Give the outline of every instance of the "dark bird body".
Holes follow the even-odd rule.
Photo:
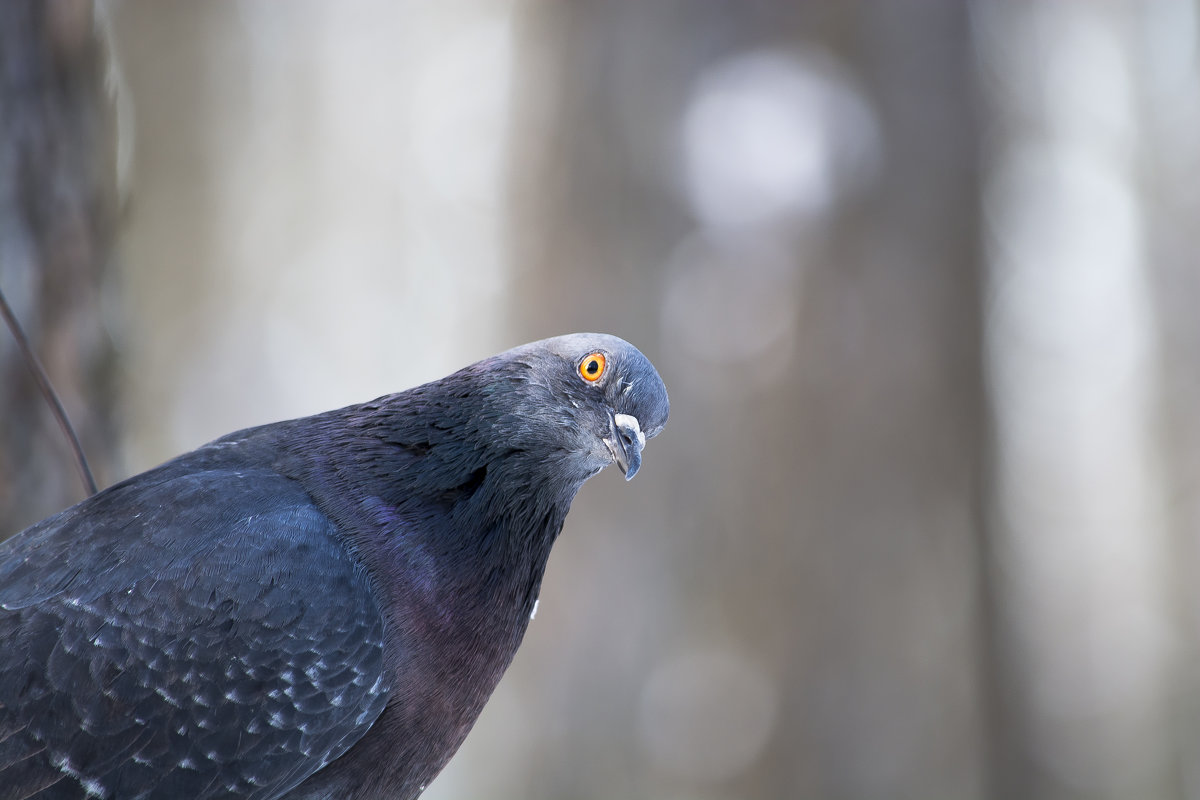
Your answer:
[[[665,389],[651,363],[617,337],[578,333],[517,348],[431,383],[365,404],[233,433],[102,492],[0,544],[0,798],[413,798],[436,776],[464,738],[511,660],[528,625],[551,546],[582,483],[614,460],[632,478],[645,440],[663,428],[669,410]]]

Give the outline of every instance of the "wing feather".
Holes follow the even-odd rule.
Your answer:
[[[382,663],[383,621],[364,576],[338,538],[332,524],[295,483],[268,470],[208,469],[197,473],[182,462],[114,487],[0,545],[0,798],[102,797],[139,798],[272,798],[288,790],[355,743],[383,709],[387,696]]]

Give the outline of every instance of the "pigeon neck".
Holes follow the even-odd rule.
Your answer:
[[[395,569],[391,562],[413,561],[413,553],[430,552],[429,564],[440,572],[428,578],[443,586],[460,582],[465,590],[478,579],[494,601],[532,606],[549,552],[584,476],[571,475],[566,454],[536,457],[503,431],[501,421],[483,411],[465,415],[451,403],[444,424],[430,425],[427,403],[439,399],[414,397],[412,392],[342,411],[305,430],[304,438],[296,440],[285,472],[298,479],[345,534],[351,547],[385,576]]]

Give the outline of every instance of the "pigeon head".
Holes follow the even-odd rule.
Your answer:
[[[588,476],[615,462],[629,481],[640,468],[644,444],[663,429],[670,409],[666,387],[651,362],[634,346],[615,336],[592,333],[578,333],[538,341],[510,350],[496,358],[528,369],[526,379],[543,401],[532,406],[536,421],[531,422],[541,435],[557,438],[557,446],[567,453]]]
[[[637,348],[620,338],[606,334],[578,333],[531,342],[471,364],[441,379],[367,403],[288,423],[296,432],[287,450],[294,463],[280,469],[326,486],[334,503],[354,505],[347,499],[364,493],[379,499],[384,506],[410,513],[413,503],[433,499],[451,511],[457,523],[474,530],[500,518],[555,532],[584,481],[614,463],[629,480],[640,470],[645,442],[662,431],[670,411],[666,387],[652,364]]]

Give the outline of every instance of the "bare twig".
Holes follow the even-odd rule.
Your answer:
[[[27,366],[32,374],[39,389],[50,407],[60,428],[69,441],[75,457],[77,467],[88,495],[95,494],[98,490],[80,442],[61,402],[2,291],[0,291],[0,316],[3,316],[18,345]]]

